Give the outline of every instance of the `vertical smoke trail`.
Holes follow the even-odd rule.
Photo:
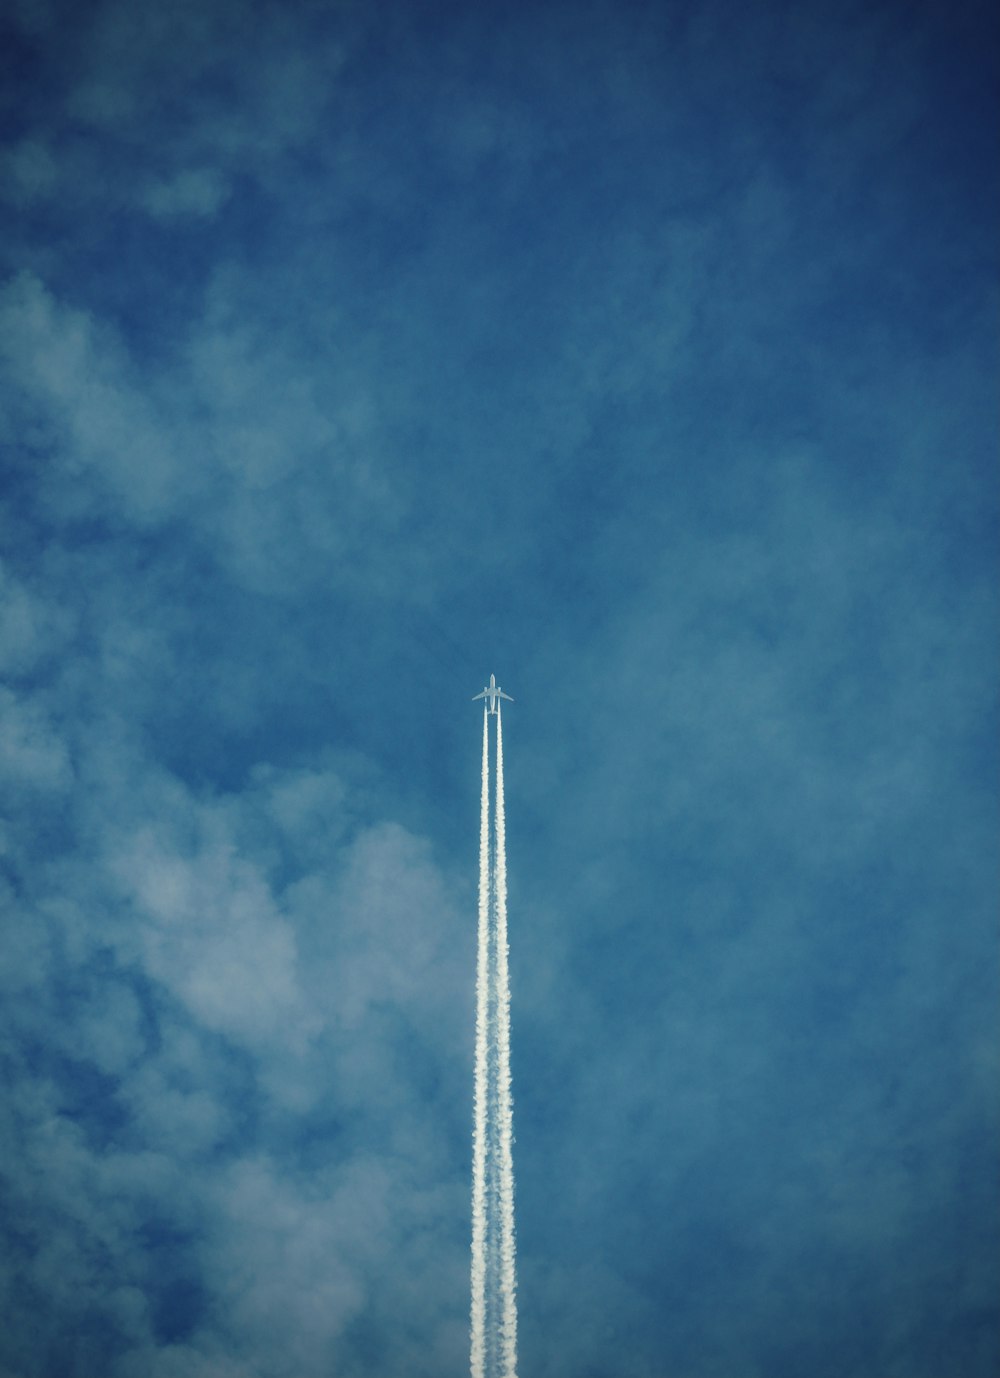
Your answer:
[[[517,1333],[510,1051],[510,1011],[502,732],[498,703],[493,713],[484,712],[481,794],[473,1150],[470,1368],[473,1378],[516,1378]],[[491,839],[489,823],[489,715],[497,718],[495,830]]]
[[[488,782],[488,720],[484,703],[481,788],[480,849],[478,910],[478,927],[473,1152],[471,1296],[471,1378],[485,1378],[486,1270],[487,1229],[486,1180],[490,959],[489,947],[490,933]]]
[[[495,1142],[497,1146],[499,1185],[499,1234],[501,1309],[499,1319],[503,1378],[516,1378],[517,1326],[514,1215],[514,1185],[512,1155],[512,1111],[510,1053],[510,1001],[508,959],[507,902],[502,727],[499,701],[497,711],[496,781],[495,945],[497,1071],[497,1120]]]

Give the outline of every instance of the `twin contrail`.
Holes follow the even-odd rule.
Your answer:
[[[473,1154],[470,1365],[472,1378],[516,1378],[517,1327],[510,1051],[510,1009],[502,726],[498,702],[492,715],[484,707],[481,791]],[[489,819],[489,746],[488,719],[496,716],[496,780],[492,870]]]
[[[471,1304],[471,1378],[485,1378],[486,1268],[487,1217],[486,1213],[487,1095],[489,1039],[489,981],[488,976],[490,936],[488,737],[487,713],[484,705],[481,783],[480,850],[478,906],[478,946],[477,963],[473,1151]]]

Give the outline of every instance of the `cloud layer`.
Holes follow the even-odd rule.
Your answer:
[[[0,865],[3,1109],[0,1119],[0,1372],[14,1378],[306,1378],[466,1371],[478,724],[467,700],[492,669],[517,696],[506,730],[521,1347],[525,1371],[544,1376],[986,1378],[1000,1354],[997,1148],[995,167],[986,133],[994,84],[985,10],[869,10],[515,6],[494,17],[459,5],[174,4],[161,14],[109,0],[88,7],[21,3],[5,18],[0,305]]]

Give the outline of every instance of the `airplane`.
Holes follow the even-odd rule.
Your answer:
[[[497,700],[501,699],[513,702],[512,697],[505,693],[496,685],[495,676],[491,672],[489,685],[479,694],[472,696],[472,700],[489,699],[489,713],[493,715],[497,714]]]

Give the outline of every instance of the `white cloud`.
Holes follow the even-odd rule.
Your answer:
[[[344,1032],[356,1031],[379,1007],[395,1008],[426,1036],[435,1036],[435,1016],[443,990],[454,990],[458,980],[455,902],[431,857],[427,843],[395,823],[381,823],[360,832],[337,859],[337,870],[331,879],[307,876],[292,887],[287,902],[308,947],[304,973],[316,1003],[324,997],[324,985],[333,979],[329,1015]],[[344,1051],[353,1056],[356,1051],[349,1043]]]
[[[190,856],[180,855],[147,827],[120,844],[111,862],[111,870],[133,902],[141,924],[139,942],[147,971],[177,995],[201,1024],[254,1046],[279,1038],[294,1047],[316,1030],[316,1020],[304,1012],[296,972],[296,942],[292,926],[280,915],[264,879],[250,863],[237,856],[225,842],[217,842]]]
[[[43,792],[65,792],[74,777],[66,745],[53,726],[45,710],[28,698],[18,698],[13,692],[0,686],[0,778],[8,788],[23,788]]]
[[[385,1259],[389,1240],[387,1236],[389,1177],[374,1164],[344,1168],[331,1182],[325,1173],[306,1191],[288,1181],[285,1171],[263,1159],[238,1162],[219,1183],[217,1200],[225,1228],[205,1258],[219,1294],[227,1302],[227,1318],[242,1351],[276,1373],[293,1375],[308,1372],[316,1357],[330,1348],[347,1320],[361,1308],[365,1293],[361,1278],[365,1259]],[[265,1271],[259,1268],[262,1257],[273,1261]],[[277,1332],[283,1337],[279,1350],[273,1342]]]
[[[20,208],[49,199],[59,184],[59,168],[56,158],[45,140],[39,137],[26,137],[0,153],[0,194],[4,199]]]
[[[175,1084],[180,1078],[190,1081],[201,1057],[201,1050],[195,1040],[190,1051],[195,1060],[186,1070],[171,1067],[165,1058],[147,1061],[130,1073],[122,1088],[122,1099],[134,1118],[135,1128],[147,1142],[154,1143],[176,1160],[196,1160],[212,1150],[225,1135],[232,1132],[232,1120],[217,1094],[205,1086],[183,1086]]]
[[[320,41],[311,51],[303,52],[294,21],[283,12],[248,14],[229,0],[209,6],[183,1],[153,14],[117,0],[108,0],[84,33],[76,77],[65,98],[65,113],[72,122],[87,125],[120,150],[146,145],[152,128],[156,130],[154,166],[166,171],[151,184],[137,178],[134,188],[122,183],[122,193],[157,218],[181,214],[213,214],[233,175],[266,178],[275,158],[313,134],[344,56],[341,39]],[[221,95],[212,80],[222,67],[228,75]]]
[[[20,581],[0,559],[0,674],[17,675],[28,673],[64,639],[74,619],[68,608],[58,608]]]
[[[125,980],[103,979],[92,984],[87,1002],[74,1021],[72,1050],[74,1055],[90,1062],[106,1075],[119,1077],[146,1052],[146,1039],[143,1032],[140,1004],[130,984]]]
[[[274,821],[286,834],[300,842],[320,829],[327,844],[335,838],[334,829],[338,828],[339,816],[348,801],[348,789],[343,779],[333,771],[308,769],[291,773],[260,772],[257,777],[267,789],[267,808]]]
[[[113,338],[85,312],[59,303],[37,278],[25,272],[0,291],[0,357],[6,356],[8,371],[40,411],[55,443],[42,482],[53,511],[67,515],[90,515],[112,502],[123,513],[141,525],[162,519],[188,496],[188,484],[197,487],[197,468],[182,463],[156,407],[129,376],[129,368]]]
[[[0,876],[0,908],[6,917],[4,942],[0,948],[0,984],[7,999],[44,990],[50,977],[51,940],[47,927],[40,917],[18,901],[17,895],[7,880]],[[6,849],[0,842],[0,857]]]
[[[375,408],[354,370],[343,378],[331,359],[331,376],[316,372],[292,322],[248,325],[234,306],[241,284],[221,272],[202,318],[194,322],[170,366],[152,375],[131,356],[122,338],[88,312],[59,301],[37,277],[24,272],[0,290],[0,354],[12,385],[7,394],[23,434],[33,429],[44,452],[39,485],[49,516],[61,521],[96,518],[145,530],[182,518],[188,539],[224,565],[233,579],[252,590],[282,596],[320,581],[384,591],[385,563],[379,557],[407,510],[406,488],[391,483]]]
[[[431,1104],[413,1091],[399,1033],[451,1066],[448,941],[453,926],[447,884],[424,842],[394,823],[343,831],[353,805],[346,779],[330,770],[279,771],[261,766],[246,793],[200,798],[143,757],[135,739],[114,736],[83,746],[87,792],[77,800],[83,833],[59,864],[40,873],[37,915],[11,894],[16,919],[6,951],[17,971],[0,966],[14,1046],[44,1046],[48,1060],[32,1077],[20,1077],[1,1151],[17,1164],[12,1185],[29,1228],[30,1251],[11,1260],[4,1280],[8,1301],[32,1288],[45,1300],[39,1313],[73,1328],[83,1316],[98,1317],[114,1336],[118,1359],[102,1350],[104,1370],[121,1374],[302,1378],[342,1355],[351,1318],[398,1295],[402,1314],[426,1331],[431,1352],[450,1354],[463,1343],[462,1327],[427,1311],[425,1295],[404,1280],[464,1264],[433,1238],[442,1214],[462,1213],[466,1192],[448,1196],[452,1164]],[[166,1229],[183,1252],[182,1274],[211,1305],[194,1302],[188,1328],[170,1344],[159,1339],[158,1231]],[[287,907],[253,856],[257,838],[274,828],[288,865],[312,867],[293,884]],[[319,1131],[325,1143],[318,1166],[302,1172],[295,1158]],[[27,1322],[8,1335],[7,1355],[33,1354]],[[84,1342],[70,1341],[82,1374],[89,1360]],[[319,846],[328,822],[338,842]],[[76,1088],[100,1074],[82,1101]],[[402,1028],[379,1026],[386,1011]]]
[[[155,219],[166,219],[188,217],[205,218],[213,216],[229,197],[230,188],[222,174],[214,169],[183,169],[167,179],[154,182],[145,193],[143,200],[146,208]]]

